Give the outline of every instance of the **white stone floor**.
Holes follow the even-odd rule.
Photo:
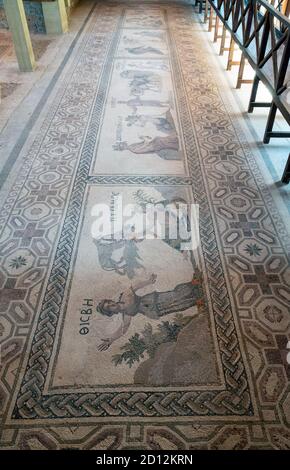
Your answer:
[[[13,148],[17,139],[21,134],[41,99],[50,85],[53,78],[60,66],[66,53],[72,44],[92,7],[92,2],[89,0],[83,0],[73,11],[70,20],[70,25],[69,32],[60,36],[42,35],[44,39],[49,39],[51,42],[42,56],[37,62],[37,66],[35,71],[30,73],[23,73],[19,72],[18,66],[15,55],[11,55],[7,58],[4,57],[0,58],[0,82],[19,84],[13,93],[0,101],[0,171],[9,156],[10,152]]]

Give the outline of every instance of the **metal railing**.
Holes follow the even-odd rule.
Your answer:
[[[265,0],[208,0],[225,26],[231,33],[235,41],[239,46],[258,76],[265,84],[270,91],[276,104],[281,111],[288,123],[290,123],[290,113],[281,97],[290,85],[289,81],[290,79],[289,62],[290,58],[290,20]]]
[[[255,74],[248,111],[252,112],[255,107],[270,107],[263,143],[268,143],[272,137],[290,137],[290,132],[274,131],[273,129],[277,111],[279,109],[286,121],[290,126],[290,19],[281,12],[281,1],[277,0],[274,6],[265,0],[206,0],[205,7],[205,19],[208,18],[208,4],[213,9],[226,30],[230,32],[232,40],[238,45],[242,52],[242,58],[246,58],[254,70]],[[272,102],[256,102],[258,86],[261,80],[271,92]],[[289,173],[290,157],[283,176],[283,182],[289,182]],[[218,22],[215,29],[217,34]]]

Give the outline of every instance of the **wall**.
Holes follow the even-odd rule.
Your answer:
[[[36,33],[45,33],[45,26],[43,16],[42,7],[41,3],[34,2],[29,0],[24,0],[24,6],[26,14],[28,25],[31,32]],[[0,28],[8,29],[8,26],[5,13],[3,4],[3,0],[0,0]]]

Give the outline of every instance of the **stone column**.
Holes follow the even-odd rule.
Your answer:
[[[33,71],[35,67],[35,59],[33,50],[31,42],[30,34],[28,28],[26,17],[22,0],[4,0],[4,6],[9,27],[12,34],[14,46],[16,54],[18,61],[20,71],[26,72]]]
[[[66,9],[65,0],[55,0],[53,1],[42,1],[42,6],[44,18],[46,29],[47,34],[60,34],[64,33],[68,31],[68,19]]]

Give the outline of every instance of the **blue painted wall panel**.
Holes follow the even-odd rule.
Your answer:
[[[28,25],[31,32],[38,33],[45,33],[45,25],[43,15],[42,7],[41,3],[36,3],[32,1],[23,1],[26,14]],[[0,0],[0,28],[8,29],[8,26],[3,5],[3,0]]]

